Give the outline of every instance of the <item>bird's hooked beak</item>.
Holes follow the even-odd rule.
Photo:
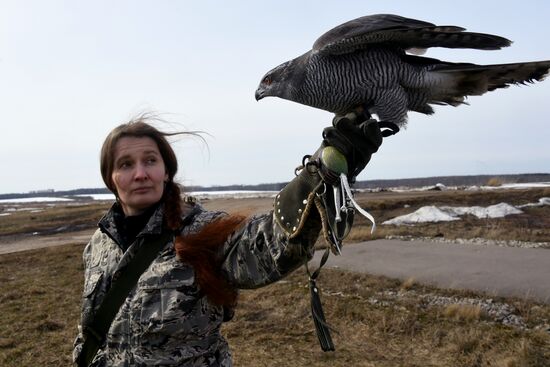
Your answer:
[[[260,87],[256,90],[255,94],[255,98],[257,102],[263,98],[264,98],[264,89]]]

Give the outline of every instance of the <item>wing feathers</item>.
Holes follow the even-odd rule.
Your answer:
[[[362,17],[348,22],[336,27],[322,35],[313,45],[313,51],[325,54],[343,54],[378,45],[398,47],[402,49],[438,47],[453,48],[469,48],[487,50],[494,50],[509,46],[512,42],[505,38],[490,34],[466,32],[464,28],[453,26],[437,26],[431,23],[416,20],[392,15],[386,15],[382,14]]]

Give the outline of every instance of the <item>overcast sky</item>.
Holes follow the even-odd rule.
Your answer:
[[[311,153],[319,146],[322,129],[331,123],[331,113],[275,98],[255,102],[254,92],[263,74],[275,66],[310,49],[317,37],[334,26],[360,16],[378,13],[392,13],[445,25],[458,25],[473,31],[498,34],[514,41],[511,47],[498,51],[431,49],[426,56],[459,62],[504,63],[550,59],[550,2],[542,0],[507,1],[301,1],[293,0],[263,1],[18,1],[0,1],[0,100],[2,131],[0,135],[0,193],[25,192],[30,190],[104,187],[99,171],[99,148],[110,129],[142,111],[155,111],[177,124],[161,126],[166,129],[201,130],[207,132],[208,149],[198,140],[183,139],[175,144],[180,162],[179,181],[185,185],[253,184],[288,181],[304,154]],[[438,107],[432,117],[410,112],[408,128],[385,141],[359,180],[454,175],[550,172],[550,80],[532,85],[511,88],[468,99],[471,106]]]

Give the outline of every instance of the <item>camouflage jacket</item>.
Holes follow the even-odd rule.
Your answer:
[[[228,345],[219,332],[225,315],[222,307],[212,304],[202,295],[195,281],[193,269],[182,260],[176,257],[173,242],[169,241],[141,277],[122,305],[109,330],[106,343],[101,347],[91,366],[232,366]],[[319,235],[320,225],[317,220],[311,220],[298,237],[290,239],[275,222],[271,213],[250,218],[242,228],[228,238],[221,250],[223,261],[222,270],[228,281],[238,288],[255,288],[274,282],[302,264],[313,255],[313,245]],[[162,233],[163,208],[161,204],[153,214],[134,242],[124,252],[120,244],[120,237],[113,216],[113,207],[102,219],[97,230],[84,250],[85,280],[82,301],[82,310],[79,334],[75,341],[73,355],[75,361],[79,356],[84,339],[82,328],[89,324],[95,311],[102,301],[109,287],[114,274],[123,270],[139,248],[147,244],[147,235]],[[195,213],[191,221],[182,231],[183,235],[196,232],[205,224],[225,213],[204,211],[199,204],[190,205]]]

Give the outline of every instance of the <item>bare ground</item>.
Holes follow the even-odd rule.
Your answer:
[[[318,347],[309,311],[307,281],[304,270],[300,269],[283,281],[261,289],[242,292],[234,321],[225,325],[223,330],[232,348],[236,366],[397,366],[550,366],[550,306],[528,300],[513,298],[487,298],[475,293],[432,288],[409,280],[405,281],[329,269],[323,271],[320,279],[324,308],[330,323],[338,332],[333,334],[337,352],[322,353]],[[0,217],[0,248],[15,242],[29,244],[37,239],[43,244],[59,244],[60,240],[76,234],[70,228],[89,228],[68,241],[70,245],[0,255],[0,366],[69,365],[72,340],[76,332],[83,279],[81,257],[83,243],[108,204],[81,205],[37,208]],[[519,239],[529,241],[548,240],[550,236],[550,209],[544,207],[527,209],[524,214],[503,219],[487,220],[467,218],[459,224],[432,224],[406,228],[381,225],[375,237],[390,235],[425,236],[435,238],[489,237],[506,241]],[[503,201],[514,205],[535,202],[541,197],[550,195],[549,189],[510,190],[487,193],[445,192],[360,194],[357,199],[373,213],[379,222],[394,216],[409,213],[424,205],[492,205]],[[270,210],[272,199],[224,199],[204,202],[207,208],[249,214]],[[525,328],[499,323],[477,303],[465,305],[462,299],[472,299],[487,303],[507,304],[512,314],[521,318]],[[359,218],[351,237],[355,241],[369,238],[367,222]],[[451,304],[427,302],[427,298],[451,300]]]
[[[327,319],[334,329],[335,352],[323,353],[318,346],[309,309],[309,294],[306,274],[302,268],[282,281],[260,289],[242,291],[234,320],[223,327],[222,332],[227,338],[233,352],[235,366],[291,366],[295,367],[329,366],[548,366],[550,361],[550,334],[541,326],[550,319],[550,306],[519,299],[491,298],[490,305],[506,304],[514,316],[520,318],[525,326],[519,327],[502,324],[476,302],[469,305],[461,303],[462,299],[488,301],[472,292],[460,292],[431,288],[409,281],[403,282],[382,277],[325,269],[320,276],[321,295]],[[32,366],[69,366],[73,340],[76,335],[83,279],[81,259],[82,245],[68,245],[0,255],[0,365],[7,367]],[[434,300],[451,300],[445,303],[433,303]]]
[[[465,216],[462,220],[453,222],[420,224],[415,226],[401,226],[379,225],[377,231],[371,236],[370,223],[358,215],[347,242],[353,242],[397,236],[422,237],[447,239],[466,238],[482,238],[506,241],[517,241],[538,242],[550,240],[550,206],[523,208],[523,214],[493,219],[479,219],[472,216]],[[43,244],[47,246],[66,243],[68,233],[75,237],[76,242],[82,242],[88,233],[92,233],[97,222],[111,204],[107,203],[92,203],[62,204],[55,206],[34,203],[16,206],[18,209],[25,208],[34,210],[16,210],[12,215],[0,217],[0,254],[12,251],[17,248],[26,249],[35,248]],[[524,189],[481,191],[435,191],[358,193],[356,198],[359,203],[373,214],[379,224],[388,219],[401,215],[410,213],[425,205],[470,206],[487,206],[504,202],[514,205],[518,205],[537,202],[541,197],[550,197],[550,188],[538,188],[534,189]],[[202,200],[202,204],[209,210],[218,210],[246,215],[268,212],[272,207],[273,198],[257,198],[225,199]],[[14,205],[3,204],[0,208],[0,213],[14,207]]]

